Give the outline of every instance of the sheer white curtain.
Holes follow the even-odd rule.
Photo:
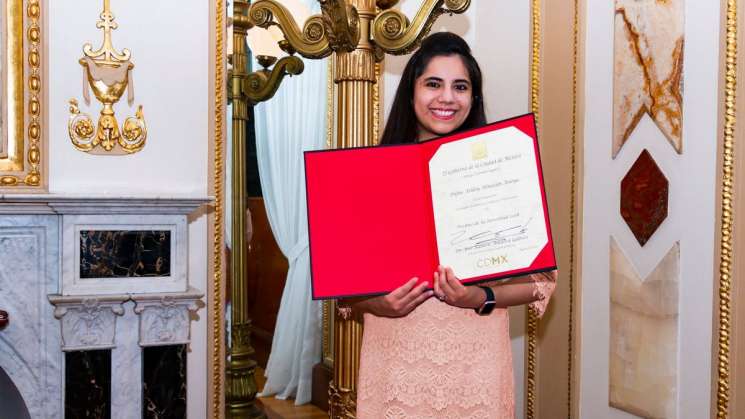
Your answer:
[[[303,151],[323,148],[326,138],[326,110],[327,62],[323,60],[304,60],[305,70],[301,75],[284,79],[275,97],[256,108],[255,117],[258,162],[262,191],[270,225],[278,245],[289,262],[289,269],[283,293],[266,373],[267,380],[261,396],[276,395],[277,398],[295,397],[295,405],[309,402],[311,398],[312,366],[320,360],[321,348],[321,310],[319,302],[311,300],[308,239]]]

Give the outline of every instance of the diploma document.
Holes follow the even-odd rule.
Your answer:
[[[415,144],[305,152],[310,255],[313,299],[322,299],[383,294],[391,291],[414,277],[432,287],[433,273],[439,265],[450,266],[463,283],[470,284],[556,269],[533,114],[528,114],[453,135]]]

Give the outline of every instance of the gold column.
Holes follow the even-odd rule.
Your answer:
[[[246,287],[247,270],[245,244],[246,208],[246,175],[245,160],[246,132],[248,120],[248,99],[243,92],[242,86],[248,74],[248,59],[246,35],[249,27],[248,15],[249,1],[234,0],[232,73],[229,93],[233,108],[232,117],[232,173],[231,262],[229,269],[231,273],[230,304],[230,344],[228,350],[228,358],[226,396],[226,418],[266,418],[265,414],[255,403],[257,388],[254,374],[257,363],[253,358],[255,352],[250,343],[250,331],[251,321],[248,313]]]
[[[376,143],[374,123],[375,119],[374,88],[376,81],[374,48],[370,40],[370,27],[376,12],[375,0],[353,0],[349,2],[358,9],[359,16],[360,42],[353,52],[337,52],[334,56],[334,81],[336,85],[336,100],[337,106],[335,147],[371,146]],[[331,418],[356,418],[356,390],[362,334],[362,324],[352,319],[344,319],[337,312],[335,316],[334,329],[334,374],[329,389],[329,413]]]

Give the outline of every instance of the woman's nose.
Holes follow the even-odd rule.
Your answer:
[[[446,103],[450,103],[454,101],[454,96],[452,90],[448,88],[443,88],[440,93],[440,95],[438,99],[442,102]]]

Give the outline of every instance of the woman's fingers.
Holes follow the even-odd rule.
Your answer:
[[[461,292],[465,290],[465,286],[457,279],[451,267],[445,268],[446,279],[449,286],[456,292]]]
[[[433,290],[427,290],[419,295],[404,308],[405,314],[407,314],[427,299],[433,295]]]
[[[445,268],[440,267],[439,272],[439,286],[442,291],[444,296],[451,299],[455,296],[455,291],[450,283],[447,278],[447,273]]]
[[[438,271],[435,271],[433,275],[434,289],[434,295],[441,299],[445,296],[440,286],[440,276]]]
[[[402,303],[406,305],[412,302],[423,293],[425,292],[429,285],[429,283],[425,281],[415,287],[401,299]]]
[[[414,287],[418,281],[418,277],[413,277],[408,281],[404,284],[390,293],[389,296],[395,299],[400,299],[406,296]]]

